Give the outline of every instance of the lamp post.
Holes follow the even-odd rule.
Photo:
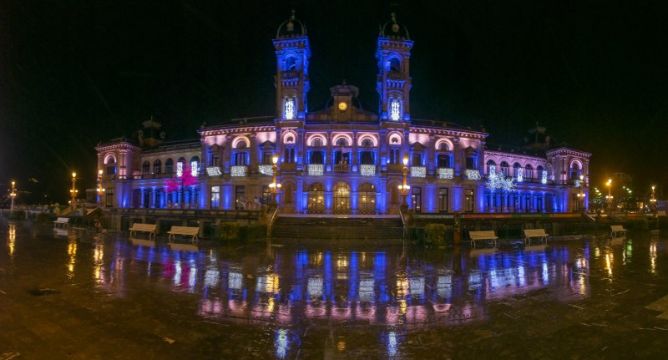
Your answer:
[[[16,187],[16,183],[13,179],[11,182],[11,186],[10,193],[9,195],[11,200],[10,209],[10,215],[13,214],[15,199],[17,195]]]
[[[608,189],[608,195],[606,195],[606,201],[608,204],[609,209],[612,210],[612,205],[613,197],[611,193],[612,180],[613,179],[609,178],[606,183],[606,185]]]
[[[649,200],[650,206],[652,212],[656,212],[656,207],[657,201],[656,197],[655,192],[656,185],[652,185],[651,188],[651,196]]]
[[[103,200],[103,196],[106,191],[106,190],[102,185],[102,181],[103,171],[104,170],[100,169],[98,170],[97,183],[98,205],[99,204],[101,204]]]
[[[580,189],[579,193],[577,194],[578,204],[579,210],[583,212],[583,213],[586,211],[585,206],[585,201],[584,203],[585,198],[584,187],[584,175],[580,175],[580,181],[579,185]]]
[[[402,160],[403,164],[402,173],[403,177],[402,184],[398,186],[399,191],[400,190],[402,198],[402,208],[405,209],[407,208],[407,198],[408,192],[410,189],[410,185],[407,184],[408,166],[408,157],[404,156]]]
[[[272,156],[272,183],[269,184],[269,187],[274,199],[276,205],[278,208],[278,192],[282,185],[281,184],[277,182],[278,164],[278,154],[277,156],[276,154]]]
[[[76,200],[78,192],[76,188],[76,176],[77,176],[76,172],[72,172],[71,177],[72,175],[72,186],[70,190],[71,200],[71,205],[73,211],[76,207]]]

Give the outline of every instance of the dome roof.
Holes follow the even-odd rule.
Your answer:
[[[290,18],[280,24],[277,30],[276,37],[277,38],[295,37],[304,36],[307,34],[306,26],[300,21],[295,17],[295,12],[293,9]]]
[[[391,15],[391,20],[387,22],[381,27],[379,35],[385,37],[396,39],[410,40],[410,36],[408,30],[404,25],[400,24],[396,21],[396,14],[393,12]]]

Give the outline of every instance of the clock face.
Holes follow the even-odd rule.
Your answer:
[[[347,103],[342,101],[338,103],[338,109],[341,111],[345,111],[347,108],[348,107]]]

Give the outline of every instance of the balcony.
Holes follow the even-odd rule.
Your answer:
[[[480,172],[477,170],[471,169],[467,169],[465,172],[466,179],[469,180],[480,180],[481,178]]]
[[[410,168],[410,173],[411,177],[420,178],[425,178],[426,176],[426,167],[422,166],[413,166],[411,167]]]
[[[248,167],[244,165],[235,165],[230,167],[230,175],[234,177],[243,177],[247,176],[248,172]]]
[[[322,164],[309,164],[308,167],[308,175],[311,176],[322,176],[324,172],[324,165]]]
[[[451,168],[438,168],[437,171],[438,179],[453,179],[454,177],[454,170]]]
[[[376,166],[374,165],[373,165],[364,164],[360,165],[360,174],[363,176],[375,176],[376,172]]]
[[[221,168],[217,166],[211,166],[206,168],[206,173],[207,171],[208,176],[213,177],[217,176],[221,176],[222,174]]]
[[[273,176],[273,165],[265,164],[260,164],[262,165],[258,165],[258,172],[263,175],[269,176]]]
[[[335,164],[334,167],[334,172],[341,173],[346,173],[350,171],[350,165],[348,164]]]

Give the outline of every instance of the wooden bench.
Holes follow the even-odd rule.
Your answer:
[[[547,245],[547,239],[548,235],[545,231],[544,229],[524,229],[523,231],[524,235],[525,245],[530,244],[530,240],[533,238],[537,238],[543,240]]]
[[[130,229],[129,230],[131,238],[136,232],[143,232],[148,233],[149,239],[154,238],[157,230],[157,224],[156,224],[134,223]]]
[[[59,217],[58,216],[57,220],[53,221],[54,227],[54,229],[68,229],[69,227],[69,218]]]
[[[169,241],[174,240],[175,236],[192,236],[192,242],[195,243],[198,239],[199,227],[178,226],[172,226],[168,232],[169,236]]]
[[[622,225],[611,225],[610,228],[611,229],[610,236],[614,238],[615,237],[620,234],[622,234],[622,236],[625,236],[627,231]]]
[[[489,230],[491,231],[469,231],[469,236],[471,240],[472,245],[475,249],[475,245],[476,241],[483,240],[492,240],[495,248],[497,245],[497,240],[498,238],[493,230]]]

